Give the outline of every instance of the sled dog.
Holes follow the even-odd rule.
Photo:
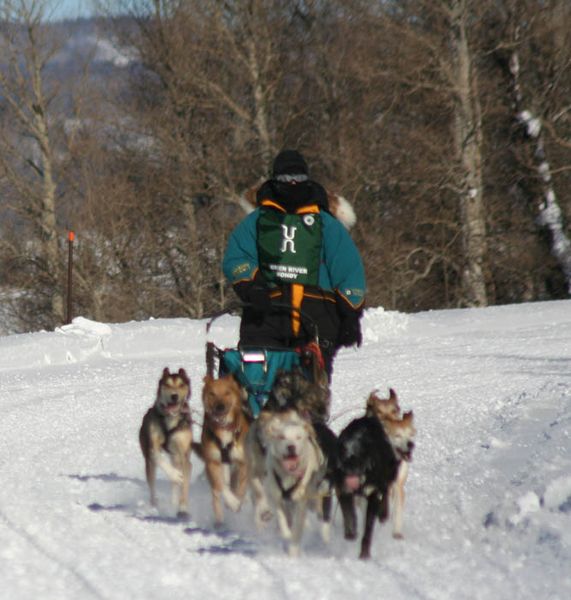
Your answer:
[[[391,388],[388,399],[382,399],[374,391],[368,398],[366,407],[367,415],[377,417],[382,425],[395,452],[398,462],[398,472],[397,477],[390,488],[390,511],[392,515],[393,527],[393,537],[397,539],[403,539],[402,528],[405,494],[404,487],[408,476],[409,464],[412,460],[412,455],[415,445],[416,430],[414,424],[413,411],[406,412],[401,416],[396,392]]]
[[[334,467],[336,460],[336,449],[337,441],[334,432],[326,425],[330,415],[331,394],[327,374],[323,365],[309,347],[306,356],[308,356],[307,365],[311,373],[310,379],[306,377],[302,369],[298,367],[286,372],[278,372],[265,408],[271,410],[277,411],[295,408],[300,415],[310,421],[313,426],[319,446],[326,460],[325,478],[323,484],[328,486],[328,492],[323,498],[322,516],[325,527],[322,532],[325,541],[328,537],[327,526],[330,519],[334,486]]]
[[[256,524],[259,530],[272,516],[265,493],[263,483],[266,474],[265,467],[265,449],[262,431],[264,422],[273,414],[295,410],[299,415],[312,424],[316,439],[325,460],[324,479],[321,485],[321,495],[322,506],[315,506],[322,521],[322,537],[326,543],[329,539],[329,532],[334,484],[333,478],[336,449],[336,436],[325,423],[329,416],[330,392],[326,373],[324,369],[314,368],[312,382],[306,377],[301,368],[295,367],[290,371],[279,371],[274,381],[269,397],[258,418],[251,426],[246,443],[246,450],[249,467],[249,478],[254,500]]]
[[[295,408],[300,414],[312,421],[320,421],[325,422],[329,419],[330,403],[330,391],[325,371],[319,374],[319,379],[311,381],[306,377],[301,368],[298,366],[289,371],[279,371],[276,376],[266,404],[264,408],[272,412],[277,412],[291,408]]]
[[[145,414],[139,432],[139,440],[145,463],[146,478],[150,494],[150,501],[153,506],[157,506],[156,487],[156,470],[158,465],[165,473],[173,484],[173,499],[177,504],[179,517],[188,516],[188,500],[191,469],[190,457],[192,438],[192,424],[189,403],[191,391],[190,379],[182,368],[176,373],[170,373],[169,369],[165,368],[159,381],[155,403]],[[166,455],[170,456],[170,462]]]
[[[221,525],[224,521],[224,503],[235,513],[239,510],[247,488],[247,468],[244,445],[249,426],[249,422],[243,410],[244,394],[243,389],[231,374],[216,379],[208,374],[204,379],[202,395],[204,414],[201,443],[193,444],[193,448],[205,463],[205,470],[211,489],[213,510],[216,524]]]
[[[361,541],[360,559],[369,559],[375,520],[383,522],[388,518],[388,494],[390,486],[397,478],[398,462],[392,447],[378,418],[366,416],[352,420],[341,432],[338,439],[338,467],[336,481],[336,489],[343,518],[345,539],[353,539],[357,538],[357,522],[355,504],[356,497],[364,497],[366,501],[366,512],[363,535]]]
[[[262,434],[266,451],[264,486],[270,505],[277,517],[279,529],[282,539],[287,543],[289,556],[298,556],[308,507],[313,506],[320,507],[320,486],[324,473],[325,461],[316,439],[312,425],[293,408],[282,412],[271,413],[266,417],[262,425]]]
[[[381,422],[385,419],[392,419],[397,420],[401,418],[401,410],[398,401],[397,395],[394,389],[390,387],[389,392],[389,398],[384,399],[379,396],[377,390],[370,393],[366,403],[366,416],[376,416]]]

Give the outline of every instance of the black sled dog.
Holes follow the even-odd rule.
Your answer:
[[[385,522],[388,516],[388,491],[398,474],[398,462],[391,444],[378,418],[365,416],[350,422],[339,435],[336,480],[336,490],[343,517],[344,527],[344,535],[346,539],[357,539],[357,520],[355,504],[356,497],[363,497],[366,501],[366,511],[363,536],[361,542],[360,559],[369,559],[375,521]]]

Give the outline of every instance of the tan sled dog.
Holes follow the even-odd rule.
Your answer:
[[[393,517],[393,538],[400,539],[403,537],[402,532],[402,525],[405,495],[404,488],[405,483],[408,476],[409,464],[412,459],[412,452],[414,448],[414,439],[416,432],[413,421],[413,412],[410,411],[403,414],[401,420],[385,419],[382,423],[391,444],[399,461],[397,477],[395,481],[390,488],[390,504],[394,512]]]
[[[404,488],[415,444],[414,440],[416,432],[412,410],[401,415],[397,396],[394,390],[390,389],[388,400],[380,398],[374,391],[367,400],[366,411],[367,416],[376,416],[381,423],[393,448],[398,461],[398,470],[396,480],[391,484],[389,492],[393,524],[393,538],[402,539],[402,527],[405,495]]]
[[[146,477],[150,493],[150,501],[153,506],[157,506],[156,489],[156,467],[160,466],[173,484],[173,500],[178,505],[178,517],[188,516],[188,499],[191,470],[190,455],[192,439],[192,422],[188,403],[191,392],[190,381],[184,369],[179,369],[178,373],[170,373],[168,368],[165,368],[159,381],[156,399],[153,405],[144,416],[139,433],[139,442],[145,461]],[[169,455],[171,461],[164,455],[163,451]]]
[[[216,379],[209,375],[204,378],[203,396],[204,416],[201,444],[193,444],[193,448],[205,462],[205,469],[212,493],[212,504],[216,524],[220,525],[224,522],[223,502],[234,512],[239,511],[247,486],[247,468],[244,449],[244,441],[249,428],[249,423],[243,411],[243,390],[232,374]]]
[[[379,397],[376,391],[372,391],[367,400],[366,407],[366,416],[376,416],[381,422],[385,419],[390,419],[397,420],[401,418],[401,410],[398,401],[397,395],[394,389],[390,388],[389,391],[389,398],[385,399]]]

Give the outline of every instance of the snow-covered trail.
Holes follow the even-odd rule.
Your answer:
[[[322,546],[315,522],[307,525],[301,559],[287,558],[273,529],[261,536],[254,534],[251,506],[228,518],[228,530],[213,531],[209,494],[199,459],[193,456],[193,480],[191,486],[191,523],[173,520],[166,479],[160,479],[161,510],[150,509],[137,436],[140,421],[153,398],[162,368],[186,367],[193,384],[194,433],[199,436],[201,416],[200,390],[204,369],[205,322],[178,319],[107,325],[77,319],[72,326],[56,332],[0,337],[0,540],[0,599],[185,598],[207,595],[217,598],[359,598],[371,594],[393,599],[491,599],[506,598],[563,600],[571,596],[571,302],[566,301],[470,310],[438,311],[409,315],[370,309],[364,319],[365,343],[361,349],[342,351],[335,364],[331,428],[338,431],[352,418],[362,414],[366,397],[373,388],[396,388],[403,409],[413,408],[419,436],[407,486],[403,542],[392,540],[389,526],[376,527],[370,562],[357,561],[358,543],[343,540],[338,512],[330,547]],[[226,317],[215,322],[212,335],[219,345],[235,343],[237,318]]]

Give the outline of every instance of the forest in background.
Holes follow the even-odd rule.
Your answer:
[[[163,317],[203,318],[231,307],[236,301],[221,272],[221,259],[230,230],[243,217],[242,194],[267,177],[273,156],[283,147],[297,148],[306,156],[312,177],[354,204],[358,222],[350,231],[364,258],[368,284],[367,304],[405,312],[568,298],[571,288],[571,6],[568,0],[125,0],[99,3],[99,18],[53,23],[46,19],[47,2],[39,0],[0,0],[0,290],[3,314],[11,321],[10,333],[55,328],[66,320],[67,231],[75,231],[73,313],[105,323]]]

